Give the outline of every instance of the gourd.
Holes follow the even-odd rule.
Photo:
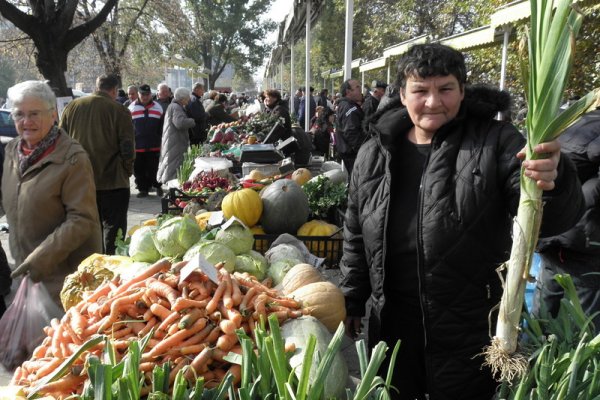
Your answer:
[[[327,281],[322,281],[309,284],[301,287],[290,293],[289,295],[300,302],[302,306],[313,316],[318,319],[332,332],[336,330],[340,322],[344,320],[346,316],[345,301],[344,296],[340,289],[332,283]]]
[[[282,179],[274,182],[262,190],[260,195],[263,203],[263,210],[261,218],[261,224],[265,232],[276,234],[286,233],[295,234],[299,227],[307,221],[309,213],[308,199],[305,193],[297,183],[289,179]]]
[[[296,265],[289,270],[281,282],[282,291],[284,294],[288,294],[306,285],[317,282],[321,282],[325,280],[321,274],[316,268],[309,264],[302,263]]]
[[[312,174],[311,173],[308,169],[304,168],[300,168],[295,170],[292,174],[291,179],[293,180],[300,185],[302,185],[308,181],[312,178]]]
[[[267,178],[267,176],[263,174],[260,170],[256,169],[254,169],[248,174],[248,178],[249,178],[255,181],[259,181],[263,179]]]
[[[234,216],[244,223],[248,227],[254,226],[259,220],[263,211],[263,203],[259,195],[254,190],[246,188],[227,194],[223,200],[221,207],[225,218],[228,219]]]
[[[298,236],[330,236],[337,232],[340,229],[335,225],[334,225],[322,220],[311,220],[302,225],[298,230],[297,233]]]
[[[317,356],[317,351],[322,357],[325,353],[332,336],[327,330],[327,328],[315,318],[310,316],[305,316],[295,319],[290,319],[281,326],[281,335],[286,344],[294,343],[296,349],[289,361],[290,365],[299,379],[309,337],[312,335],[317,339],[311,367],[309,375],[309,384],[315,382],[319,359]],[[340,399],[345,398],[345,389],[348,378],[348,367],[342,354],[338,351],[327,373],[324,386],[323,399],[337,398]]]

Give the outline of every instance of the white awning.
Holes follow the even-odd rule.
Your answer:
[[[426,43],[429,39],[427,35],[422,35],[389,47],[385,49],[383,53],[383,57],[388,58],[392,56],[400,55],[404,53],[412,46],[416,44]]]
[[[387,58],[385,57],[379,57],[379,58],[369,61],[366,62],[360,65],[359,70],[361,72],[369,71],[371,70],[380,69],[386,67],[387,62]]]
[[[495,29],[488,25],[487,25],[445,38],[441,39],[440,43],[451,47],[457,50],[466,50],[486,46],[495,42]]]

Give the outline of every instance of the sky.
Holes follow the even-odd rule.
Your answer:
[[[266,17],[273,20],[278,23],[277,27],[267,36],[266,40],[272,42],[270,43],[275,43],[277,39],[277,34],[280,22],[286,17],[289,12],[293,2],[292,0],[274,0],[271,7],[270,11],[266,15]],[[265,54],[265,58],[262,66],[258,68],[256,73],[254,75],[255,81],[261,81],[264,74],[264,69],[270,55],[270,51]]]

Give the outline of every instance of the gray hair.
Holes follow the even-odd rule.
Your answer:
[[[127,89],[128,91],[133,89],[134,90],[137,92],[138,92],[138,87],[134,85],[129,85]]]
[[[192,90],[196,90],[196,89],[200,88],[204,89],[204,87],[203,83],[198,82],[194,83],[194,84],[192,88]]]
[[[161,91],[159,90],[163,87],[169,88],[167,87],[169,86],[165,83],[161,83],[157,85],[157,90]]]
[[[176,89],[174,93],[174,100],[179,101],[183,100],[187,98],[188,100],[190,97],[190,90],[184,87],[180,87]]]
[[[50,86],[45,81],[39,81],[32,80],[19,83],[9,88],[7,93],[10,104],[14,107],[22,103],[25,98],[35,98],[45,102],[49,109],[54,109],[56,106],[56,97]]]

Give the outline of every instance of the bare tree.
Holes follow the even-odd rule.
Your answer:
[[[27,13],[18,8],[14,3],[7,0],[0,0],[0,14],[31,38],[36,48],[35,56],[36,65],[40,72],[50,83],[58,95],[71,95],[70,90],[67,86],[65,74],[67,67],[67,60],[69,52],[78,44],[98,28],[106,19],[109,13],[117,4],[119,0],[106,0],[105,4],[93,18],[79,25],[73,26],[73,22],[76,10],[79,4],[79,0],[28,0],[30,8]]]

